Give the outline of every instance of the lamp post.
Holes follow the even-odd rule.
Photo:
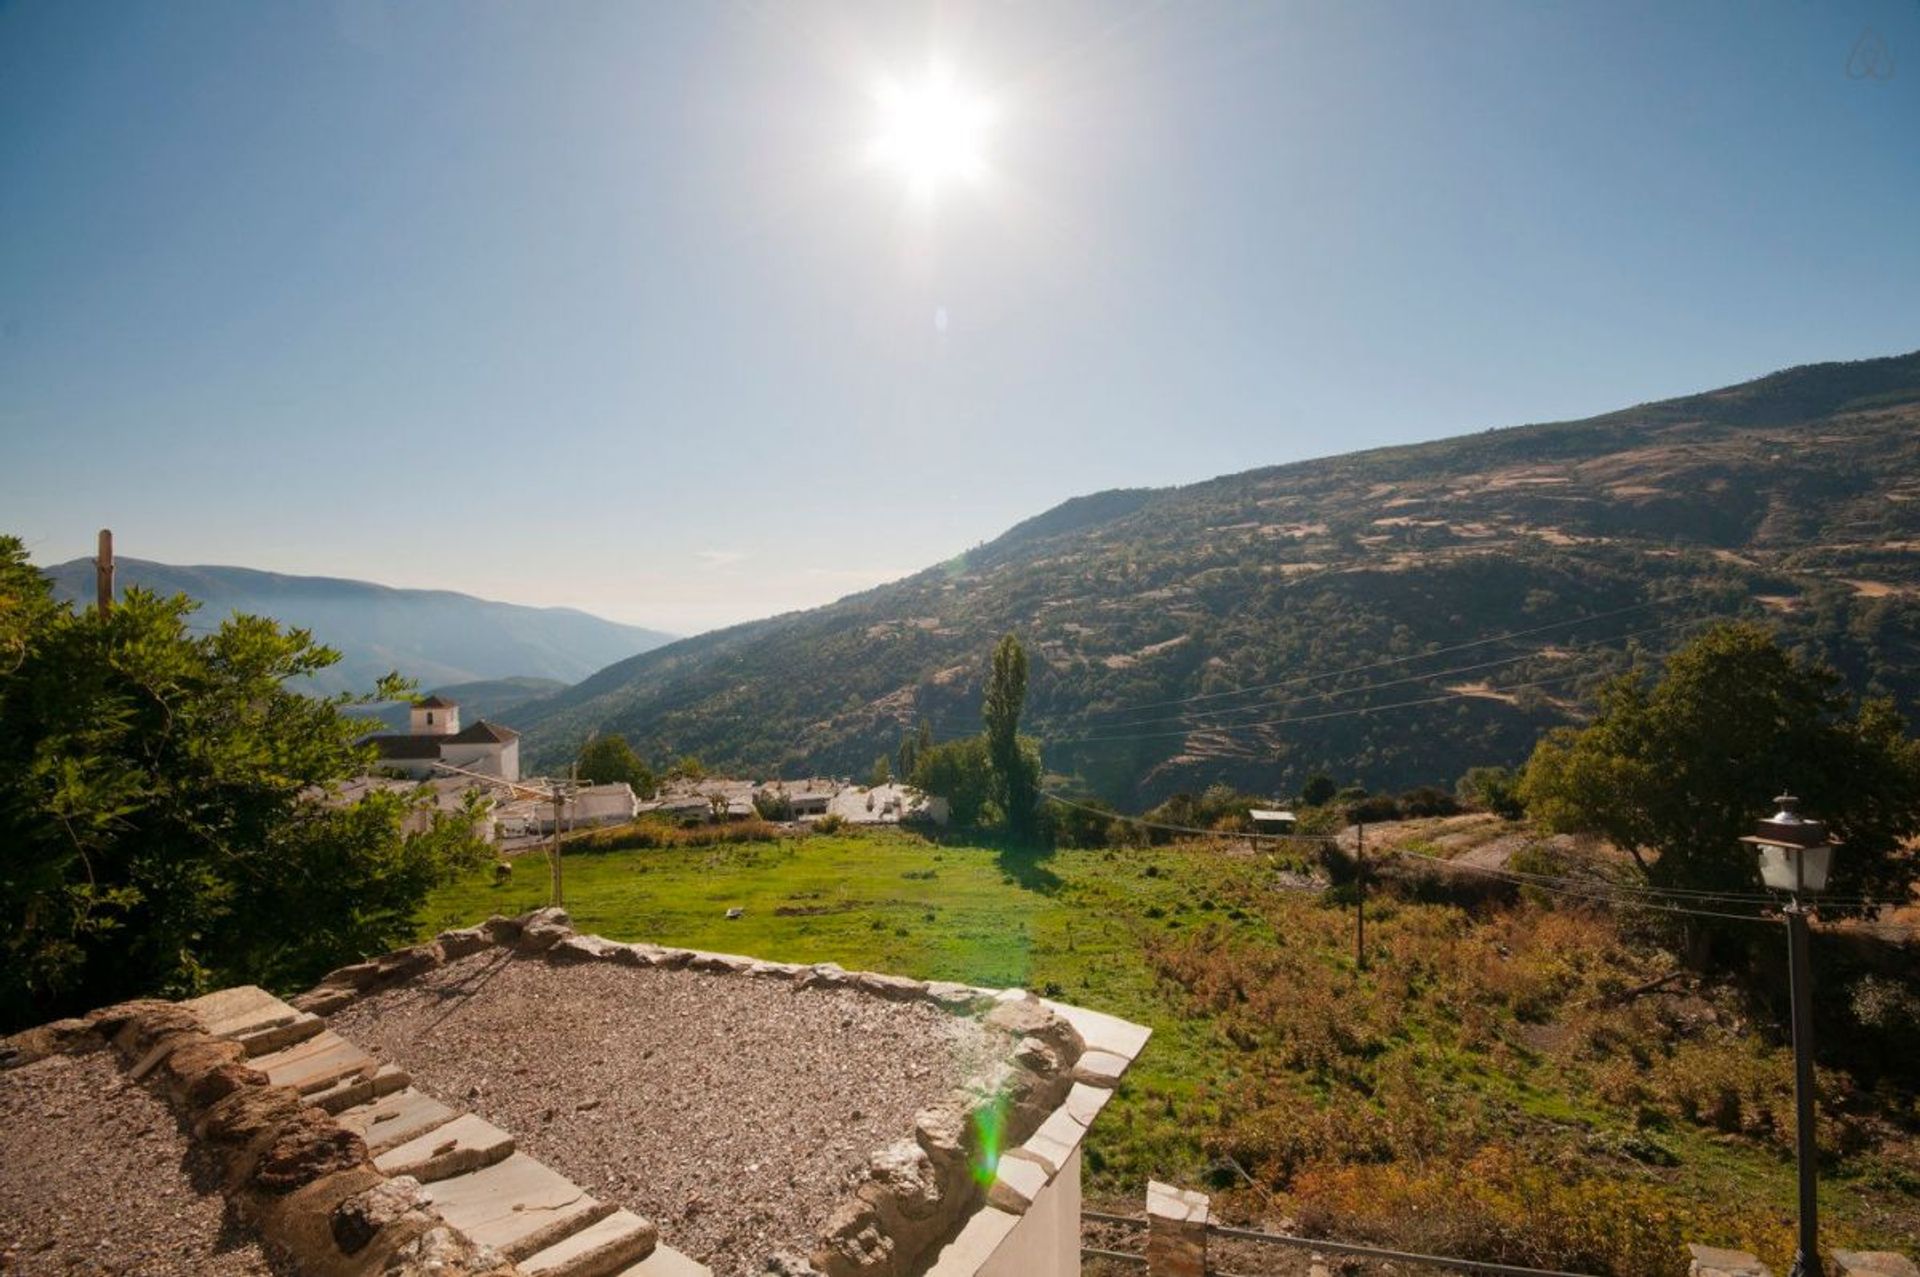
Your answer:
[[[1794,796],[1784,794],[1775,800],[1780,810],[1757,824],[1755,833],[1740,840],[1756,848],[1762,880],[1769,889],[1788,893],[1789,899],[1783,908],[1788,930],[1792,1035],[1794,1051],[1799,1211],[1798,1249],[1789,1277],[1817,1277],[1821,1272],[1817,1238],[1816,1158],[1809,938],[1804,897],[1825,891],[1836,843],[1828,839],[1826,825],[1800,816]]]

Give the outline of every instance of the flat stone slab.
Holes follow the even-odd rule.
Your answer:
[[[1690,1243],[1688,1247],[1691,1257],[1690,1272],[1699,1277],[1770,1277],[1770,1270],[1751,1253]]]
[[[348,1109],[401,1090],[410,1084],[410,1074],[397,1066],[383,1063],[371,1074],[360,1073],[343,1076],[331,1085],[304,1093],[307,1101],[335,1116]]]
[[[1041,1163],[1050,1180],[1068,1163],[1084,1138],[1087,1129],[1062,1110],[1055,1110],[1022,1145],[1006,1152],[1005,1156],[1026,1158]]]
[[[274,1022],[263,1027],[249,1027],[248,1031],[224,1034],[242,1044],[250,1058],[280,1051],[317,1035],[326,1028],[326,1023],[321,1017],[307,1012],[295,1012],[293,1019]]]
[[[256,1058],[250,1063],[265,1073],[272,1084],[289,1086],[303,1093],[322,1090],[344,1079],[359,1076],[371,1077],[380,1067],[377,1060],[330,1029],[323,1031],[289,1048]]]
[[[220,990],[183,1002],[182,1006],[196,1015],[209,1033],[218,1036],[239,1036],[254,1030],[291,1022],[300,1014],[294,1007],[257,986],[245,985]]]
[[[992,1206],[1017,1214],[1024,1214],[1048,1183],[1050,1173],[1036,1160],[1017,1158],[1010,1154],[999,1159],[995,1179],[989,1189],[988,1200]]]
[[[361,1135],[371,1153],[377,1155],[437,1128],[459,1116],[458,1111],[414,1088],[409,1087],[346,1110],[337,1115],[342,1126]]]
[[[524,1277],[608,1277],[636,1263],[651,1253],[657,1243],[657,1230],[652,1223],[629,1211],[623,1209],[520,1262],[518,1266]]]
[[[375,1166],[391,1177],[410,1176],[424,1184],[475,1171],[505,1160],[515,1152],[514,1137],[476,1115],[469,1112],[374,1157]]]
[[[712,1270],[669,1246],[657,1245],[651,1255],[639,1263],[620,1271],[614,1277],[712,1277]]]
[[[1155,1181],[1149,1180],[1147,1192],[1147,1212],[1150,1219],[1159,1218],[1173,1222],[1204,1226],[1210,1222],[1210,1199],[1204,1194]]]
[[[1880,1251],[1870,1252],[1843,1250],[1835,1250],[1833,1254],[1834,1264],[1841,1277],[1920,1277],[1920,1269],[1910,1259],[1896,1252]]]
[[[1127,1058],[1102,1050],[1087,1050],[1081,1056],[1073,1069],[1072,1076],[1075,1082],[1111,1089],[1116,1085],[1130,1062]]]
[[[1082,1126],[1089,1126],[1113,1095],[1113,1089],[1091,1086],[1085,1083],[1076,1082],[1071,1088],[1061,1109]]]
[[[556,1243],[614,1212],[575,1184],[526,1155],[517,1152],[496,1165],[435,1183],[428,1189],[434,1208],[447,1223],[478,1244],[495,1248],[516,1262]]]
[[[1044,999],[1047,1007],[1070,1023],[1080,1034],[1087,1050],[1100,1051],[1133,1060],[1145,1046],[1151,1035],[1152,1029],[1102,1012]]]

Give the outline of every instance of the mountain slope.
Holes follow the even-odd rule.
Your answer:
[[[1570,719],[1599,678],[1626,665],[1629,642],[1656,656],[1685,639],[1690,618],[1763,616],[1862,690],[1891,693],[1912,709],[1920,677],[1920,354],[1792,369],[1741,385],[1574,422],[1534,425],[1257,470],[1177,488],[1104,493],[1075,499],[944,565],[831,605],[681,641],[622,662],[518,712],[536,755],[560,758],[591,730],[618,730],[657,756],[693,751],[715,765],[753,769],[862,771],[923,713],[943,736],[975,730],[985,656],[998,633],[1019,632],[1033,653],[1029,721],[1051,768],[1124,802],[1220,780],[1274,792],[1321,768],[1380,787],[1454,778],[1469,764],[1520,760],[1543,728]],[[1279,683],[1260,697],[1223,693]]]
[[[234,612],[256,613],[311,630],[317,639],[341,651],[343,660],[315,680],[318,691],[365,690],[382,674],[394,669],[426,686],[517,676],[572,682],[604,666],[669,641],[672,636],[608,621],[573,609],[528,607],[484,600],[455,592],[400,589],[355,580],[288,575],[227,566],[179,566],[122,558],[116,562],[117,588],[140,587],[166,595],[183,593],[203,603],[200,623],[211,624]],[[58,596],[69,601],[92,601],[94,589],[93,561],[83,557],[46,569]]]
[[[518,708],[529,701],[563,691],[567,685],[559,680],[531,677],[508,677],[420,689],[425,694],[437,696],[460,706],[462,723],[468,725],[480,719],[511,727],[516,722]],[[370,714],[392,731],[407,731],[410,720],[410,705],[404,701],[377,706]]]

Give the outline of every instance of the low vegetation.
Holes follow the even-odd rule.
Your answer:
[[[1449,879],[1382,879],[1369,906],[1369,969],[1354,966],[1352,916],[1340,893],[1300,888],[1312,866],[1275,860],[1228,838],[1036,855],[886,831],[568,857],[569,906],[579,926],[609,936],[1034,989],[1150,1024],[1156,1035],[1090,1139],[1086,1164],[1093,1196],[1130,1208],[1150,1175],[1209,1186],[1230,1216],[1460,1254],[1616,1274],[1683,1274],[1686,1240],[1752,1247],[1778,1264],[1788,1255],[1793,1215],[1790,1056],[1771,1030],[1776,1014],[1739,989],[1682,972],[1655,923]],[[1848,994],[1825,999],[1822,1143],[1831,1159],[1822,1197],[1832,1244],[1920,1247],[1920,1131],[1905,1027],[1920,1004],[1905,967],[1871,973],[1827,936],[1819,963]],[[423,932],[544,903],[543,875],[500,886],[478,872],[434,894],[419,920]],[[1514,828],[1491,816],[1477,819],[1500,838]]]

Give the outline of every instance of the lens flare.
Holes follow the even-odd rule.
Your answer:
[[[975,1109],[972,1118],[974,1133],[974,1149],[969,1166],[973,1179],[983,1187],[990,1186],[996,1177],[1005,1131],[1007,1096],[997,1095],[992,1104]]]

